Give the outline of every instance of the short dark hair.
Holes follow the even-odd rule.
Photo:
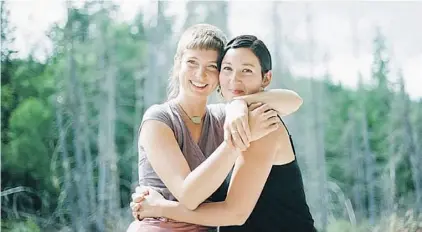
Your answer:
[[[221,64],[223,59],[225,55],[229,49],[244,48],[248,48],[255,54],[259,61],[261,66],[262,72],[262,76],[272,69],[272,62],[271,55],[267,47],[263,41],[259,40],[256,36],[250,35],[241,35],[236,37],[229,41],[225,47],[223,52],[220,57],[218,64],[219,71],[221,68]]]

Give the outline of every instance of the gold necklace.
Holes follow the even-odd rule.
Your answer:
[[[198,125],[201,124],[202,120],[202,117],[198,116],[192,116],[191,118],[179,103],[176,104],[181,108],[181,109],[184,113],[193,123]]]

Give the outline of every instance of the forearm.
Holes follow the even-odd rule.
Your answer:
[[[262,102],[268,104],[270,107],[278,112],[280,116],[285,116],[291,114],[299,109],[303,102],[302,98],[295,92],[290,90],[284,89],[273,89],[271,90],[265,91],[253,94],[237,97],[234,99],[243,99],[249,104],[256,102]]]
[[[192,210],[198,207],[198,205],[207,199],[222,183],[232,168],[237,158],[241,153],[225,141],[209,156],[209,157],[189,174],[185,179],[183,183],[183,189],[181,199],[178,200],[188,208]]]
[[[203,203],[197,209],[193,211],[188,209],[178,202],[165,200],[157,209],[160,213],[162,217],[169,218],[178,221],[189,223],[202,225],[207,226],[223,226],[238,225],[242,224],[244,220],[232,210],[228,210],[227,203],[223,202]]]

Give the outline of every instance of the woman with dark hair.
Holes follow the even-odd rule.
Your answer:
[[[219,84],[218,60],[224,50],[225,36],[219,29],[214,26],[206,24],[198,24],[187,29],[180,38],[174,59],[173,71],[169,81],[170,91],[169,98],[165,103],[153,105],[144,113],[139,131],[138,145],[139,161],[139,185],[148,186],[166,199],[172,201],[177,201],[184,207],[191,210],[196,209],[201,203],[219,200],[224,198],[210,197],[225,180],[242,151],[246,150],[253,142],[282,126],[281,122],[276,118],[277,114],[287,115],[297,110],[301,103],[300,97],[292,91],[282,90],[267,92],[245,96],[241,99],[232,101],[225,108],[224,104],[207,105],[208,98],[214,91]],[[208,231],[210,227],[200,225],[196,223],[186,223],[175,220],[164,220],[150,217],[140,221],[135,221],[129,226],[128,231],[148,231],[152,232],[173,231]],[[258,102],[269,103],[255,108],[249,118],[247,103]],[[228,139],[223,139],[226,134]]]
[[[138,218],[153,217],[162,217],[180,221],[209,226],[220,226],[220,231],[278,231],[311,232],[316,231],[306,200],[301,173],[297,161],[294,146],[290,135],[283,122],[284,126],[253,142],[237,159],[233,169],[226,181],[214,195],[226,200],[219,202],[204,203],[194,210],[188,209],[178,202],[166,200],[157,192],[147,187],[138,187],[131,203],[133,212]],[[231,40],[226,46],[218,63],[220,88],[220,93],[227,100],[261,92],[270,84],[272,78],[271,71],[272,67],[271,56],[265,44],[255,36],[249,35],[242,35]],[[250,116],[251,118],[259,104],[249,104]]]

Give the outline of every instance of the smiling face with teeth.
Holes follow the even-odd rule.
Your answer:
[[[183,53],[180,62],[179,77],[180,89],[180,93],[188,96],[206,98],[214,91],[218,84],[218,74],[219,74],[217,66],[218,52],[214,50],[204,49],[186,49]]]

